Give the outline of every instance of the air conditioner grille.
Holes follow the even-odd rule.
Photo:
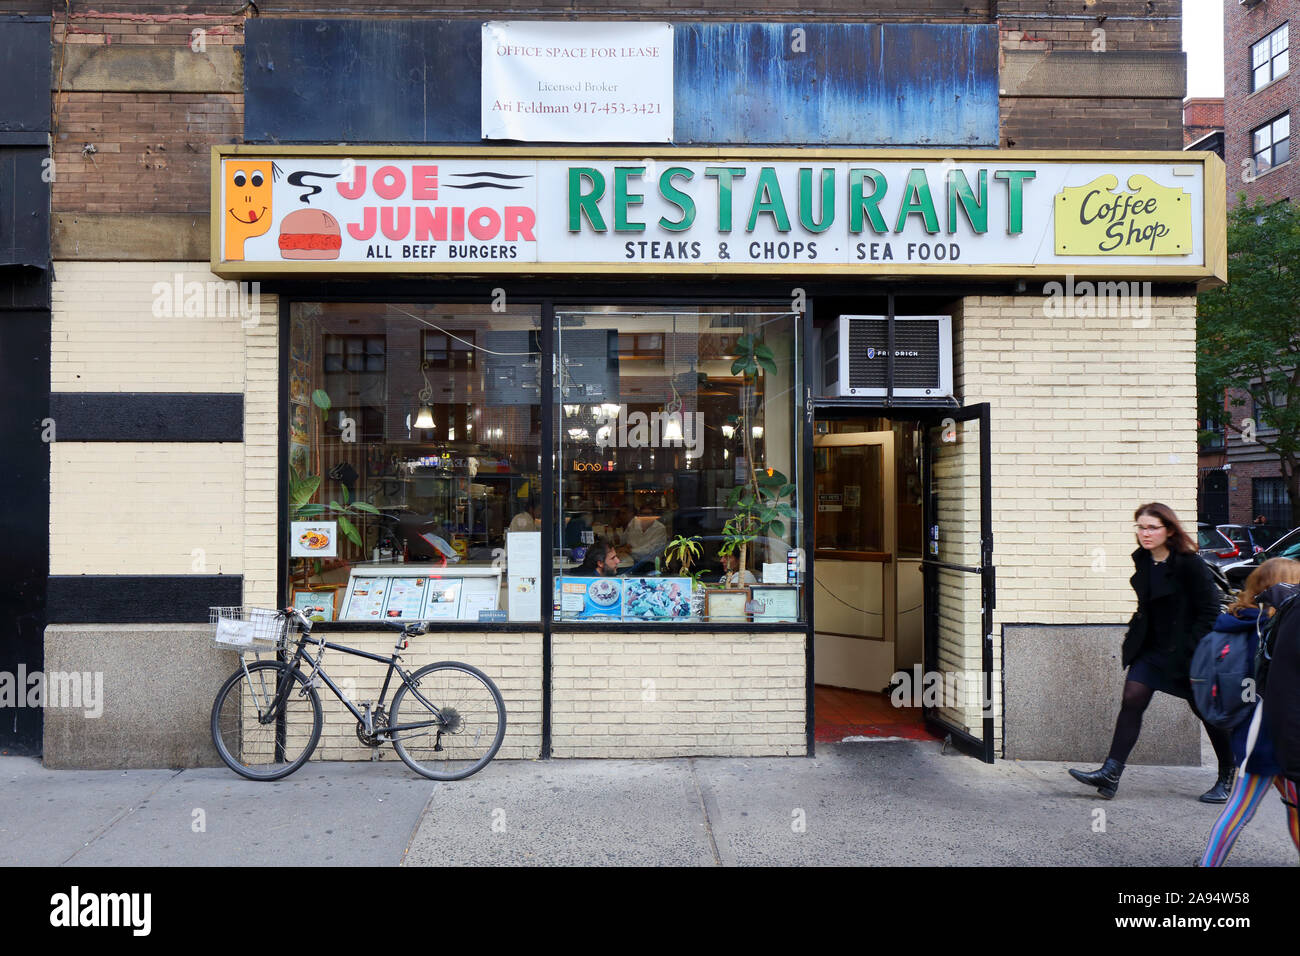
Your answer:
[[[910,319],[895,323],[894,388],[934,388],[940,377],[940,325],[936,320]],[[878,319],[849,319],[848,386],[854,389],[886,389],[887,323]]]

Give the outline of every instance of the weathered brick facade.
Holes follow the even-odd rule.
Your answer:
[[[1263,198],[1270,201],[1300,196],[1300,164],[1295,157],[1297,110],[1300,105],[1300,73],[1297,69],[1295,44],[1296,28],[1300,23],[1300,3],[1295,0],[1273,0],[1247,8],[1234,0],[1224,0],[1225,30],[1225,163],[1227,167],[1229,206],[1235,205],[1239,195],[1244,193],[1248,201]],[[1252,130],[1290,111],[1291,117],[1291,160],[1249,180],[1254,171],[1248,164],[1252,157]],[[1263,88],[1252,92],[1251,46],[1288,21],[1290,25],[1290,70]]]

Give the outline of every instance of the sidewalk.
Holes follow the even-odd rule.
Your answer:
[[[417,777],[390,755],[378,763],[314,763],[275,784],[247,782],[223,767],[178,771],[47,771],[34,758],[0,757],[0,865],[85,866],[180,865],[411,865],[875,865],[1190,866],[1198,860],[1219,809],[1194,799],[1212,783],[1212,769],[1138,766],[1126,771],[1117,799],[1105,802],[1066,776],[1064,764],[1006,761],[986,765],[928,742],[890,741],[819,746],[817,758],[700,758],[645,761],[497,761],[469,780],[441,785]],[[1298,858],[1286,834],[1282,804],[1270,794],[1232,851],[1230,866],[1295,866]]]

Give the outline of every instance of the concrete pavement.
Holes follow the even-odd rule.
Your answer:
[[[443,785],[419,778],[390,755],[378,763],[312,763],[284,781],[255,784],[219,767],[178,771],[50,771],[31,758],[0,756],[0,863],[7,866],[262,865],[737,865],[874,865],[1189,866],[1198,859],[1218,810],[1195,799],[1214,779],[1210,768],[1134,767],[1125,773],[1117,799],[1105,802],[1069,778],[1059,763],[1002,761],[990,766],[925,741],[821,744],[817,758],[702,758],[643,761],[497,761],[469,780]],[[1296,866],[1298,857],[1286,835],[1282,804],[1270,795],[1228,859],[1231,866]]]

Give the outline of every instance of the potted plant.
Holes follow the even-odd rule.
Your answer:
[[[748,479],[733,489],[727,500],[727,506],[734,509],[734,514],[724,523],[723,532],[725,539],[720,555],[738,554],[738,567],[724,578],[725,586],[741,586],[747,569],[749,544],[761,536],[784,535],[786,519],[794,519],[795,514],[787,499],[796,488],[784,474],[773,469],[760,467],[755,458],[753,429],[750,420],[749,400],[742,396],[740,429],[748,475]],[[778,373],[774,353],[758,337],[743,334],[736,340],[738,355],[731,367],[732,374],[741,376],[747,393],[756,384],[760,369],[774,375]]]

